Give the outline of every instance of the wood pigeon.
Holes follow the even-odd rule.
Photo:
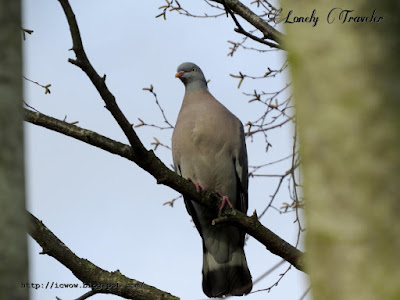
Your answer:
[[[207,83],[202,71],[196,64],[187,62],[180,65],[175,76],[181,80],[185,87],[185,93],[182,104],[172,138],[172,148],[174,167],[176,172],[183,177],[195,183],[198,190],[202,188],[210,191],[215,191],[223,195],[223,203],[228,203],[246,214],[248,207],[248,169],[247,154],[243,126],[240,120],[210,94],[207,87]],[[219,297],[231,295],[239,296],[250,293],[252,286],[252,282],[243,247],[245,235],[244,231],[229,224],[212,225],[212,220],[218,217],[216,213],[190,200],[185,198],[185,204],[203,241],[203,291],[209,297]]]

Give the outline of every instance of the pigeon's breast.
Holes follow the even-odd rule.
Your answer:
[[[195,103],[189,102],[182,106],[173,135],[172,146],[175,165],[180,168],[182,176],[198,182],[208,189],[221,191],[230,197],[235,198],[235,196],[230,194],[236,191],[235,185],[236,181],[233,154],[236,141],[235,138],[240,135],[238,120],[227,109],[214,99],[205,98],[200,101]]]
[[[211,155],[216,154],[225,148],[226,144],[229,144],[229,140],[224,135],[217,119],[212,115],[202,115],[195,119],[193,127],[191,131],[191,140],[197,152],[204,154],[209,154]]]

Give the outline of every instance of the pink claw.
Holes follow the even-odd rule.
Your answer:
[[[224,207],[225,203],[229,203],[227,204],[231,207],[229,208],[233,208],[233,206],[228,197],[227,196],[223,196],[222,201],[221,209]]]
[[[205,190],[205,187],[199,184],[199,182],[192,182],[194,181],[190,178],[187,179],[187,180],[195,184],[197,193],[198,193],[202,190]]]
[[[217,194],[221,196],[222,198],[222,202],[221,206],[219,210],[219,214],[221,214],[221,212],[227,202],[230,208],[233,208],[233,206],[228,197],[224,195],[223,195],[219,192],[217,190]]]
[[[199,194],[200,190],[205,190],[205,188],[197,182],[195,183],[196,189],[196,190]]]

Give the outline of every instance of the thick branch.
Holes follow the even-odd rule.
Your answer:
[[[57,119],[51,117],[43,114],[39,112],[35,112],[24,108],[24,120],[30,123],[55,131],[71,137],[102,149],[113,154],[115,154],[128,159],[129,160],[134,161],[134,154],[132,148],[128,145],[118,142],[101,135],[97,133]]]
[[[84,50],[79,30],[75,16],[69,3],[67,0],[58,0],[62,7],[67,18],[72,38],[73,44],[72,50],[75,52],[76,58],[75,60],[69,58],[69,62],[79,67],[84,71],[98,91],[105,103],[107,108],[113,116],[123,131],[129,142],[136,156],[146,156],[147,151],[132,128],[132,124],[128,122],[128,121],[119,108],[112,93],[108,89],[105,82],[106,76],[100,77],[91,64]],[[144,168],[142,165],[146,165],[147,162],[143,162],[140,166]]]
[[[275,29],[266,22],[238,0],[210,0],[219,3],[223,5],[227,5],[233,12],[239,15],[244,19],[251,24],[260,31],[264,35],[264,39],[269,39],[274,41],[280,45],[284,36],[284,35]],[[244,32],[239,31],[240,33]]]
[[[25,120],[31,123],[63,134],[97,147],[135,162],[141,160],[141,157],[137,157],[131,147],[122,143],[113,140],[96,133],[42,114],[25,109]],[[226,208],[225,211],[226,220],[233,223],[244,230],[260,242],[266,246],[269,251],[283,258],[300,270],[304,270],[302,259],[302,252],[283,240],[278,236],[264,226],[254,217],[249,217],[239,211]],[[152,151],[145,153],[152,156],[152,158],[143,157],[143,160],[149,160],[157,166],[151,168],[158,172],[148,172],[156,178],[158,182],[170,187],[191,199],[218,212],[221,203],[221,199],[217,194],[208,192],[197,193],[194,184],[179,176],[168,168],[156,157]]]
[[[98,267],[89,261],[81,258],[77,256],[61,241],[40,221],[34,216],[28,212],[29,224],[29,233],[43,249],[42,253],[51,256],[70,269],[75,276],[85,284],[92,287],[93,291],[99,293],[114,294],[128,299],[157,300],[180,299],[168,293],[125,276],[118,270],[114,272],[109,272]]]

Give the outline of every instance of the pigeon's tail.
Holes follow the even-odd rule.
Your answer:
[[[209,297],[219,297],[231,295],[234,296],[241,296],[250,292],[252,288],[252,284],[251,275],[247,265],[246,257],[242,248],[240,248],[233,252],[230,261],[223,263],[219,263],[214,259],[213,255],[204,248],[203,263],[203,282],[202,284],[204,293]]]

